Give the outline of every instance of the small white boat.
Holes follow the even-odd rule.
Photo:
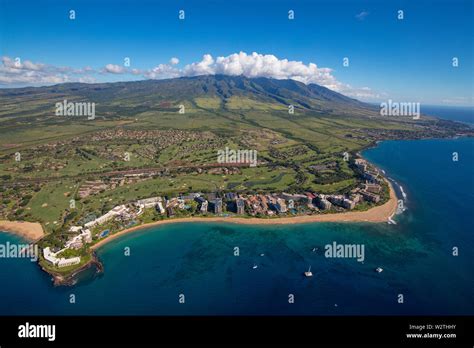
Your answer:
[[[263,253],[259,255],[263,257],[265,255]]]
[[[312,252],[314,252],[318,249],[316,248],[314,248],[313,247]]]
[[[311,265],[308,270],[309,271],[304,272],[304,275],[307,277],[312,277],[313,275],[311,271]]]
[[[255,264],[254,263],[253,269],[255,269],[259,267]]]
[[[379,267],[378,267],[374,270],[378,273],[381,273],[383,270],[383,268]]]

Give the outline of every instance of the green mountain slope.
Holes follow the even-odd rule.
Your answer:
[[[265,78],[249,78],[237,76],[214,75],[216,76],[201,76],[162,80],[151,80],[127,82],[94,84],[72,83],[43,87],[32,87],[0,90],[0,118],[33,115],[48,116],[54,108],[54,104],[65,99],[71,100],[95,102],[99,114],[102,110],[113,116],[118,114],[131,115],[150,109],[161,110],[175,108],[182,103],[200,107],[207,105],[214,109],[237,109],[241,101],[243,109],[287,109],[292,104],[296,110],[340,115],[353,114],[361,116],[377,116],[377,111],[369,105],[347,97],[316,84],[307,85],[293,80],[280,80]],[[17,109],[19,102],[22,110]],[[201,98],[209,98],[207,102]]]

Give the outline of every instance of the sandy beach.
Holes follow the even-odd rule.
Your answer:
[[[18,235],[29,241],[36,241],[40,239],[44,236],[44,232],[42,227],[40,223],[25,222],[19,221],[12,221],[0,220],[0,231],[4,231]]]
[[[387,222],[388,218],[392,216],[397,211],[397,197],[390,183],[389,182],[390,192],[390,198],[385,204],[370,209],[366,211],[358,212],[350,212],[330,214],[311,215],[294,217],[274,218],[269,219],[261,218],[220,217],[196,217],[180,218],[164,220],[142,225],[123,230],[107,237],[91,247],[94,250],[125,234],[126,234],[149,227],[174,223],[193,222],[221,222],[252,225],[261,225],[265,224],[269,225],[292,224],[320,222]]]

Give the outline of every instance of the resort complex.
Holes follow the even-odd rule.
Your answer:
[[[44,246],[43,251],[43,258],[50,265],[45,269],[54,270],[59,270],[69,266],[82,265],[81,256],[89,252],[89,247],[120,231],[155,221],[184,217],[219,217],[228,218],[230,222],[233,217],[247,218],[278,219],[284,217],[293,217],[324,214],[336,214],[356,209],[364,210],[388,199],[388,184],[378,169],[360,157],[354,160],[355,167],[362,179],[361,184],[346,194],[328,194],[313,192],[298,192],[294,193],[280,192],[263,193],[213,192],[209,193],[195,192],[183,194],[175,197],[165,196],[157,196],[141,199],[116,206],[104,214],[98,217],[89,215],[82,225],[65,226],[68,237],[62,246]]]

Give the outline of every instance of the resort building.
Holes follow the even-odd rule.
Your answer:
[[[285,213],[287,212],[287,208],[286,203],[284,199],[278,198],[276,203],[275,206],[278,213]]]
[[[364,186],[364,190],[368,192],[374,193],[379,194],[382,188],[379,184],[375,184],[367,183]]]
[[[200,197],[195,197],[194,201],[195,200],[198,204],[201,204],[205,201],[207,200],[203,197],[199,196]]]
[[[160,214],[164,214],[165,212],[165,210],[162,204],[162,202],[158,202],[155,207],[155,208]]]
[[[191,201],[200,196],[200,193],[191,193],[187,195],[181,195],[180,198],[181,199],[185,201]]]
[[[333,204],[338,206],[343,207],[344,203],[344,196],[340,195],[329,195],[331,196],[327,196],[327,199]]]
[[[77,232],[78,232],[82,230],[82,226],[71,226],[69,229],[69,231],[74,233]]]
[[[308,202],[309,203],[313,203],[313,201],[316,197],[313,193],[310,192],[306,193],[306,194]]]
[[[166,201],[166,205],[167,209],[169,207],[175,207],[179,205],[178,198],[174,197],[176,198],[172,198]]]
[[[355,202],[349,199],[345,198],[344,197],[342,204],[343,207],[350,210],[354,209],[355,205]]]
[[[62,251],[64,250],[64,249],[56,253],[51,252],[51,251],[50,247],[47,247],[43,249],[43,257],[49,262],[56,266],[60,267],[64,267],[72,265],[79,264],[80,262],[80,257],[64,258],[57,258],[56,255]]]
[[[107,213],[104,215],[94,220],[89,222],[84,225],[86,228],[90,228],[104,223],[119,215],[126,213],[128,209],[125,205],[121,205],[115,207]]]
[[[236,201],[236,210],[237,214],[242,215],[245,213],[245,203],[243,199],[239,198]]]
[[[76,241],[75,241],[69,244],[69,247],[72,249],[78,249],[82,248],[83,244],[82,240],[78,240]]]
[[[364,178],[365,179],[373,183],[377,183],[381,182],[381,179],[379,177],[379,176],[378,172],[372,171],[366,171],[363,176]]]
[[[288,202],[287,208],[289,209],[293,209],[295,208],[295,204],[293,199],[289,199]]]
[[[208,209],[208,202],[204,197],[198,196],[193,199],[199,204],[199,208],[202,213],[206,213]]]
[[[263,195],[259,195],[260,201],[260,205],[263,212],[267,212],[268,214],[269,210],[270,212],[268,204],[269,202],[265,196]]]
[[[357,204],[361,201],[362,197],[360,194],[356,193],[354,194],[352,194],[351,197],[350,197],[353,202]]]
[[[365,172],[367,167],[367,163],[364,159],[358,158],[354,161],[356,167]]]
[[[83,245],[83,243],[89,243],[92,241],[91,232],[88,228],[80,234],[67,241],[64,248],[80,249]]]
[[[47,247],[43,249],[43,256],[46,260],[55,265],[57,262],[57,258],[56,258],[54,253],[51,252],[50,247]]]
[[[361,190],[360,193],[366,201],[372,202],[374,203],[378,203],[380,200],[380,196],[366,191],[365,190]]]
[[[136,201],[136,205],[143,208],[148,208],[153,207],[157,204],[162,202],[162,198],[160,197],[153,197],[151,198],[143,199]]]
[[[84,242],[86,243],[90,243],[92,242],[92,238],[91,231],[89,229],[85,229],[87,230],[84,230],[82,234],[81,233]]]
[[[168,207],[166,209],[167,215],[168,217],[172,217],[176,214],[175,213],[172,207]]]
[[[327,199],[325,195],[319,195],[315,200],[317,205],[320,209],[325,210],[331,209],[332,205]]]
[[[212,202],[213,204],[213,212],[216,214],[221,214],[222,212],[222,200],[221,198],[217,198]]]
[[[203,213],[207,213],[208,209],[208,202],[209,201],[205,200],[201,203],[200,210]]]
[[[226,193],[225,195],[225,199],[228,200],[232,201],[236,199],[237,197],[238,196],[234,193]]]
[[[350,210],[354,208],[355,206],[355,202],[341,195],[333,195],[328,197],[328,200],[334,204]]]
[[[57,265],[59,267],[65,267],[78,264],[80,263],[80,257],[74,257],[66,259],[64,258],[60,258]]]
[[[282,198],[286,200],[292,200],[295,202],[299,202],[308,203],[308,198],[306,195],[302,194],[289,194],[284,192],[279,196]]]

